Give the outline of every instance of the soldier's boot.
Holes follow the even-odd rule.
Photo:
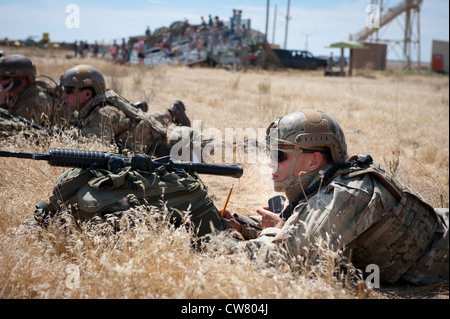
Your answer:
[[[180,126],[186,126],[190,127],[191,123],[185,112],[185,107],[184,105],[181,101],[177,100],[175,101],[174,101],[169,109],[172,114],[174,123]]]

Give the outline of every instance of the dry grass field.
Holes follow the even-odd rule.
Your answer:
[[[355,72],[353,77],[324,77],[322,72],[289,70],[272,72],[251,69],[246,73],[229,72],[223,69],[193,68],[178,66],[144,68],[114,65],[109,61],[91,58],[66,59],[65,52],[3,49],[7,55],[16,52],[28,55],[35,63],[39,74],[48,75],[58,82],[62,72],[74,65],[83,63],[92,64],[104,73],[107,86],[132,101],[148,101],[150,112],[166,109],[176,98],[185,102],[189,119],[201,121],[202,129],[216,128],[225,136],[226,128],[263,130],[279,116],[305,108],[314,108],[332,115],[341,125],[346,135],[349,154],[369,154],[394,174],[396,178],[418,192],[434,207],[449,207],[449,76],[406,74],[398,72],[377,72],[362,70]],[[349,299],[358,298],[358,288],[336,280],[334,262],[337,257],[330,252],[319,267],[293,271],[282,265],[273,268],[257,262],[250,262],[242,250],[230,255],[221,249],[199,252],[191,249],[189,234],[179,229],[163,227],[150,220],[150,227],[142,225],[107,237],[91,230],[69,233],[56,227],[45,230],[21,225],[24,220],[31,217],[36,203],[49,198],[55,180],[65,169],[50,166],[41,161],[0,158],[0,298],[10,299],[31,298],[238,298],[294,299],[299,298]],[[228,177],[201,176],[218,208],[223,206],[231,183],[236,184],[228,206],[231,211],[251,215],[257,207],[265,206],[268,198],[274,195],[268,167],[262,163],[243,162],[244,176],[238,180]],[[0,150],[47,153],[51,148],[64,148],[107,151],[111,148],[96,141],[78,141],[56,138],[36,142],[19,137],[0,141]],[[420,298],[449,299],[448,285],[423,287],[391,286],[371,291],[369,298]],[[74,271],[79,271],[79,281],[73,281]]]

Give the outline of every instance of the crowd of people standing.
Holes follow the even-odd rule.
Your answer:
[[[257,49],[257,44],[250,32],[250,20],[242,20],[242,10],[233,10],[228,22],[215,15],[209,14],[206,20],[202,15],[200,25],[191,25],[186,21],[173,23],[170,27],[157,29],[152,33],[148,25],[143,37],[130,38],[127,42],[124,37],[120,45],[116,39],[111,45],[99,44],[96,40],[94,44],[90,44],[86,41],[75,41],[73,45],[74,56],[84,58],[92,51],[92,57],[104,57],[109,54],[113,63],[126,64],[131,63],[133,50],[136,52],[137,64],[143,66],[151,48],[158,48],[157,52],[160,54],[160,59],[169,59],[183,56],[187,53],[198,54],[198,56],[218,56],[224,53],[233,52],[246,70],[248,64],[254,64],[255,56]]]

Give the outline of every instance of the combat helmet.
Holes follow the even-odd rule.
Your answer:
[[[90,65],[79,65],[69,69],[62,74],[60,80],[60,85],[66,87],[73,87],[79,89],[89,87],[93,87],[95,94],[103,94],[106,90],[106,86],[104,78],[100,71],[96,68]]]
[[[283,145],[301,149],[307,149],[313,147],[326,147],[330,150],[333,162],[339,164],[343,163],[348,159],[347,148],[344,134],[339,124],[330,116],[320,111],[312,110],[303,110],[300,112],[295,112],[279,118],[270,125],[267,131],[267,138],[271,147],[275,147]]]
[[[24,76],[28,79],[29,83],[35,82],[36,74],[36,68],[34,63],[27,57],[23,55],[19,54],[11,54],[13,55],[1,56],[0,59],[0,76],[5,77],[15,77]]]
[[[299,112],[295,112],[279,118],[268,127],[266,137],[267,143],[271,150],[281,150],[287,147],[291,147],[293,159],[290,164],[288,177],[283,181],[279,182],[275,182],[275,190],[280,191],[284,191],[295,183],[301,182],[309,177],[305,175],[301,178],[293,175],[296,159],[301,152],[310,153],[314,150],[319,150],[324,147],[328,149],[333,163],[338,164],[342,164],[348,160],[347,147],[344,134],[339,124],[330,116],[320,111],[306,109]]]

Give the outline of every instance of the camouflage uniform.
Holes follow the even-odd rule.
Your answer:
[[[86,104],[81,111],[77,113],[71,121],[75,126],[79,128],[83,136],[90,137],[95,136],[109,142],[120,142],[124,148],[130,149],[136,152],[145,153],[151,153],[158,144],[165,144],[165,129],[162,123],[168,123],[172,118],[171,114],[167,111],[155,114],[156,116],[143,113],[141,110],[135,108],[132,104],[121,97],[111,90],[107,90],[104,94],[100,94],[95,97]],[[128,116],[125,112],[129,113]]]
[[[59,118],[54,118],[55,112],[57,110],[59,99],[55,96],[49,93],[50,88],[47,88],[45,83],[41,82],[34,82],[13,98],[8,98],[6,103],[9,109],[9,113],[15,116],[20,116],[33,122],[40,125],[51,126],[49,125],[58,123]]]
[[[94,88],[95,96],[70,116],[69,122],[78,128],[84,136],[89,137],[96,136],[106,141],[119,143],[125,148],[141,153],[153,154],[157,146],[168,144],[167,137],[168,127],[173,123],[190,126],[190,122],[184,113],[184,106],[180,101],[176,101],[170,108],[160,112],[148,114],[137,108],[130,102],[113,91],[106,88],[103,76],[97,69],[89,65],[80,65],[67,70],[61,77],[61,84],[65,87],[72,87],[77,90],[90,87]]]
[[[57,114],[59,101],[55,88],[51,88],[45,82],[35,81],[36,73],[36,69],[34,63],[29,59],[22,55],[16,54],[0,58],[0,75],[10,77],[14,79],[20,76],[26,76],[29,84],[20,90],[17,95],[13,97],[8,94],[6,102],[9,114],[16,116],[20,116],[37,124],[45,126],[49,126],[53,124],[57,124],[59,119]]]
[[[4,112],[0,110],[0,139],[12,137],[17,135],[22,134],[21,136],[28,137],[33,137],[39,139],[50,137],[48,133],[45,129],[37,129],[23,121],[14,116],[12,116],[8,113]]]
[[[282,229],[274,228],[267,228],[262,231],[257,239],[249,241],[248,247],[256,254],[255,246],[261,249],[265,255],[276,256],[275,251],[282,251],[289,256],[307,256],[313,262],[316,257],[317,238],[325,239],[334,249],[344,249],[344,255],[351,257],[352,264],[363,271],[368,264],[375,264],[380,268],[380,282],[393,283],[401,279],[416,284],[423,284],[439,282],[448,282],[449,271],[448,264],[449,243],[448,238],[448,209],[434,209],[424,202],[421,197],[397,181],[379,165],[364,157],[354,157],[344,163],[334,165],[346,157],[333,156],[334,163],[328,164],[308,177],[308,182],[301,186],[307,194],[306,200],[301,191],[289,192],[292,183],[284,189],[293,208]],[[306,140],[302,146],[307,147],[308,143],[317,142],[314,134],[323,135],[323,130],[307,129],[309,111],[305,111],[306,115],[298,114],[293,118],[302,122],[302,129],[294,129],[296,134],[292,135],[292,125],[281,120],[274,126],[282,136],[280,141],[290,135],[297,141]],[[329,128],[327,133],[338,132],[331,127],[338,124],[325,115],[320,115]],[[332,150],[333,154],[345,153],[346,147],[343,134],[337,152]],[[283,132],[283,126],[289,127]],[[284,249],[278,250],[281,245]],[[326,175],[330,172],[332,177]]]

